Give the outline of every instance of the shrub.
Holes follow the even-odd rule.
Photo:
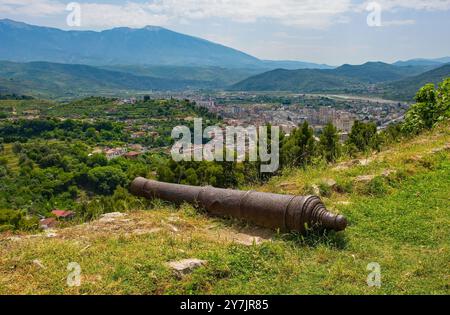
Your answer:
[[[0,225],[11,225],[15,227],[17,227],[22,218],[22,212],[15,210],[7,210],[5,209],[1,210],[0,208]]]
[[[0,225],[0,233],[8,231],[12,231],[16,228],[12,225],[7,224],[5,225]]]
[[[328,197],[331,196],[332,192],[332,188],[327,184],[325,183],[320,183],[318,186],[320,193],[320,195],[324,197]]]
[[[91,169],[88,173],[88,179],[89,183],[94,190],[102,194],[107,195],[112,194],[117,187],[125,185],[127,180],[126,176],[122,170],[114,167],[108,166],[103,167],[98,167]]]
[[[387,194],[388,192],[388,188],[389,188],[385,181],[383,177],[379,176],[377,177],[376,177],[372,180],[364,187],[363,192],[366,194],[377,197],[383,196]]]
[[[439,86],[437,90],[433,84],[428,84],[421,88],[416,95],[416,104],[413,105],[406,114],[404,123],[402,129],[403,132],[411,135],[417,134],[424,129],[430,129],[435,126],[439,122],[450,117],[450,78],[446,78]]]
[[[353,185],[352,181],[348,180],[344,181],[338,181],[335,188],[337,192],[342,194],[347,193],[352,193],[353,191]]]

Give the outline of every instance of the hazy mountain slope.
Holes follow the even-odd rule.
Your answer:
[[[411,66],[399,67],[381,62],[369,62],[362,65],[349,65],[347,64],[330,71],[336,75],[356,79],[366,83],[375,83],[399,80],[406,77],[416,75],[424,72],[428,70],[428,68],[421,66]]]
[[[265,67],[269,69],[276,69],[281,68],[289,70],[306,69],[333,69],[334,67],[324,64],[319,64],[306,62],[296,61],[288,61],[290,60],[283,61],[279,61],[263,60],[262,62]]]
[[[363,92],[368,90],[370,84],[399,80],[411,76],[424,72],[423,66],[415,66],[399,67],[379,62],[370,62],[362,65],[344,65],[335,69],[319,70],[275,70],[248,78],[232,86],[231,90],[247,90],[262,91],[266,90],[279,91],[322,92],[327,91],[358,92]]]
[[[74,65],[43,62],[20,63],[6,62],[0,62],[0,85],[5,87],[14,92],[19,93],[41,94],[51,96],[57,96],[96,93],[100,94],[103,92],[113,92],[119,90],[132,90],[137,91],[185,89],[195,87],[208,85],[208,83],[198,81],[176,80],[172,80],[135,75],[123,72],[106,70],[84,65]]]
[[[391,98],[406,100],[412,100],[419,88],[423,86],[428,83],[432,83],[437,84],[447,77],[450,77],[450,63],[443,66],[421,74],[413,77],[411,77],[401,80],[380,85],[380,89],[383,96]]]
[[[264,61],[237,50],[199,38],[178,33],[161,27],[149,26],[139,29],[134,29],[123,27],[100,32],[88,31],[64,31],[59,29],[29,25],[3,18],[0,22],[0,60],[4,60],[20,62],[41,61],[64,63],[99,65],[155,65],[190,66],[214,66],[236,68],[254,68],[273,69],[280,66],[279,62]],[[315,67],[315,64],[292,61],[284,61],[280,63],[295,69],[306,67]],[[317,65],[318,69],[325,65]]]
[[[236,84],[231,87],[230,90],[251,91],[299,91],[306,92],[329,91],[333,91],[349,89],[358,89],[363,87],[363,84],[357,80],[338,76],[329,71],[304,69],[302,70],[289,70],[279,69],[277,70],[271,71],[251,77]]]
[[[450,57],[443,57],[441,58],[433,59],[433,60],[446,64],[446,63],[450,63]]]
[[[423,66],[434,67],[438,67],[444,64],[445,63],[437,60],[419,58],[415,59],[394,62],[393,65],[398,66]]]
[[[259,63],[258,59],[236,50],[198,38],[181,34],[159,27],[146,27],[141,29],[117,28],[100,32],[86,31],[63,31],[58,29],[34,26],[8,20],[0,20],[0,59],[16,61],[46,61],[66,63],[99,64],[142,64],[185,65],[205,65],[252,66]]]
[[[211,86],[222,87],[226,87],[254,75],[264,72],[268,70],[253,68],[238,68],[234,69],[218,67],[208,67],[204,66],[200,67],[190,66],[146,66],[125,65],[123,66],[107,66],[101,67],[108,70],[125,72],[142,76],[148,76],[173,80],[193,80],[206,82],[210,82]]]

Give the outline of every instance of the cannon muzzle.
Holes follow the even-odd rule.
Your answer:
[[[347,227],[347,219],[343,216],[330,213],[318,197],[314,196],[302,196],[284,195],[251,191],[243,191],[210,187],[201,187],[164,183],[139,177],[134,180],[130,187],[130,192],[134,195],[151,199],[155,198],[180,204],[185,202],[202,207],[210,214],[225,217],[229,217],[241,219],[262,227],[278,229],[284,232],[295,231],[304,234],[308,228],[325,228],[330,230],[341,231]]]

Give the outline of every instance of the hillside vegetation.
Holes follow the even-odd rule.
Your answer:
[[[418,75],[417,76],[409,77],[399,81],[387,83],[381,86],[382,96],[387,97],[391,97],[397,99],[409,99],[413,95],[414,95],[418,88],[428,83],[438,84],[444,78],[450,76],[450,63],[440,67]]]
[[[181,293],[246,294],[339,294],[346,293],[377,294],[450,294],[448,279],[450,204],[448,189],[450,185],[450,125],[445,123],[436,128],[408,141],[392,145],[380,153],[362,157],[357,160],[343,160],[330,166],[284,171],[285,175],[273,178],[268,184],[253,189],[283,193],[307,194],[312,189],[318,189],[329,209],[347,216],[350,224],[345,232],[301,237],[295,234],[279,234],[246,225],[240,222],[211,218],[186,205],[177,208],[155,201],[149,211],[130,211],[122,217],[112,216],[81,225],[64,228],[36,235],[18,234],[2,234],[0,242],[0,294],[169,294]],[[204,265],[183,276],[176,275],[166,263],[188,258],[197,258],[206,261]],[[380,288],[369,287],[366,282],[369,272],[366,265],[375,261],[381,266],[382,284]],[[81,287],[70,287],[65,283],[69,273],[66,268],[69,262],[77,262],[81,268]],[[326,183],[331,179],[337,182],[330,187]]]
[[[417,90],[426,83],[438,83],[450,75],[450,65],[441,65],[434,69],[430,70],[433,66],[414,65],[404,66],[398,66],[377,62],[370,62],[365,64],[356,66],[350,65],[344,65],[335,69],[327,69],[323,70],[315,69],[288,70],[278,69],[250,77],[230,87],[230,90],[245,91],[290,91],[304,93],[346,93],[364,95],[378,95],[390,99],[394,99],[412,101]]]
[[[153,90],[177,90],[204,87],[212,87],[215,83],[206,81],[182,80],[173,78],[169,79],[149,76],[147,75],[138,75],[122,71],[113,71],[85,65],[63,64],[43,62],[18,63],[12,62],[0,61],[0,85],[9,93],[24,94],[42,97],[73,97],[83,95],[117,95],[132,91],[140,91],[149,92]]]

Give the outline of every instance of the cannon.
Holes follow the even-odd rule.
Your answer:
[[[326,209],[320,198],[313,196],[304,196],[284,195],[251,191],[244,191],[216,188],[208,186],[202,187],[165,183],[138,177],[131,184],[130,191],[133,195],[150,199],[159,199],[179,204],[186,202],[204,208],[210,215],[225,217],[237,218],[265,228],[278,229],[283,232],[298,232],[304,235],[309,228],[323,228],[338,231],[346,230],[347,222],[345,216],[333,214]]]

